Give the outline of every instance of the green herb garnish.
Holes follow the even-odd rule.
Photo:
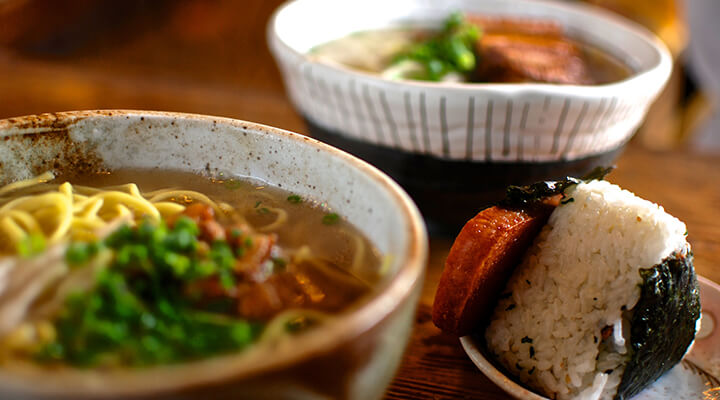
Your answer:
[[[65,258],[66,262],[72,267],[83,265],[96,255],[100,249],[104,247],[103,242],[73,242],[68,247],[66,251]]]
[[[433,81],[440,81],[449,73],[458,73],[464,76],[474,70],[477,60],[475,45],[481,35],[479,27],[466,21],[461,13],[454,13],[446,20],[443,28],[440,32],[426,40],[414,45],[406,51],[396,56],[388,72],[393,68],[398,72],[400,78]],[[401,68],[404,63],[412,63],[420,68]]]
[[[30,258],[41,253],[45,250],[46,246],[46,242],[45,237],[41,234],[31,233],[20,240],[17,245],[17,252],[21,257],[26,258]]]
[[[235,190],[241,188],[244,184],[244,182],[239,180],[233,179],[228,179],[223,182],[223,186],[228,189],[231,190]]]
[[[156,224],[146,221],[134,228],[124,225],[102,242],[72,243],[66,253],[66,260],[76,268],[82,268],[102,247],[112,251],[113,258],[109,266],[98,273],[94,287],[86,292],[72,294],[67,298],[63,309],[54,323],[57,333],[56,339],[45,345],[35,356],[41,362],[62,362],[78,367],[142,366],[191,360],[241,349],[249,345],[259,334],[261,326],[232,317],[233,304],[222,304],[220,310],[210,307],[205,309],[192,302],[193,296],[188,293],[189,284],[200,279],[215,278],[225,290],[235,287],[233,268],[236,259],[232,248],[225,240],[212,243],[209,250],[199,251],[199,229],[195,222],[186,217],[180,217],[171,229],[162,223]]]
[[[332,225],[338,223],[340,219],[339,215],[335,213],[329,213],[325,215],[324,215],[322,219],[322,223],[326,225]]]
[[[296,195],[292,194],[294,195],[290,195],[287,197],[287,201],[293,204],[297,204],[302,203],[303,199],[298,195]]]
[[[275,258],[272,258],[273,267],[275,271],[281,271],[286,269],[287,265],[287,260],[277,257],[273,257]]]

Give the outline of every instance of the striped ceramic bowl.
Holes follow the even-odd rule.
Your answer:
[[[672,66],[670,54],[659,40],[643,28],[610,13],[589,6],[532,0],[345,0],[295,0],[285,4],[277,10],[268,28],[269,44],[281,70],[290,99],[306,120],[314,136],[356,154],[380,167],[406,187],[428,219],[457,225],[480,207],[501,197],[505,186],[584,173],[596,165],[611,163],[642,121],[650,106],[669,78]],[[571,37],[608,53],[628,66],[633,71],[627,79],[600,85],[438,83],[410,81],[393,81],[308,57],[308,52],[314,47],[354,32],[401,25],[438,26],[451,13],[458,10],[478,14],[542,19],[559,23]]]

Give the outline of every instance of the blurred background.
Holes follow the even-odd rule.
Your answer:
[[[117,108],[177,111],[210,114],[250,120],[305,132],[305,128],[285,96],[280,77],[266,45],[266,24],[273,10],[284,1],[278,0],[0,0],[0,118],[47,112],[87,109]],[[716,133],[720,126],[720,114],[716,110],[720,79],[712,72],[720,69],[719,30],[720,2],[714,0],[585,0],[632,19],[649,28],[664,40],[674,55],[676,67],[667,88],[654,106],[634,140],[635,144],[652,149],[665,150],[687,146],[709,151],[720,151],[720,139]]]

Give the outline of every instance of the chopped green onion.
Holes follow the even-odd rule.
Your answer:
[[[322,223],[326,225],[332,225],[338,223],[340,219],[339,215],[335,213],[329,213],[325,215],[324,215],[322,219]]]
[[[41,253],[45,250],[46,246],[46,242],[45,237],[41,234],[34,233],[27,235],[22,239],[21,239],[17,246],[17,252],[21,257],[26,258],[30,258],[36,255]]]
[[[480,36],[480,30],[477,26],[466,21],[461,13],[454,13],[446,20],[443,30],[429,38],[412,46],[406,51],[396,56],[394,61],[388,71],[393,71],[392,76],[398,72],[400,78],[434,81],[439,81],[452,72],[467,75],[475,69],[477,56],[476,51],[476,44]],[[413,67],[398,68],[401,63],[413,62]]]
[[[291,203],[296,204],[302,203],[303,199],[298,195],[292,194],[294,195],[290,195],[287,197],[287,201]]]
[[[223,186],[228,189],[231,190],[235,190],[240,188],[245,184],[240,180],[232,179],[228,179],[223,182]]]

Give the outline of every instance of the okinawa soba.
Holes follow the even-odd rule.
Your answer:
[[[134,367],[183,362],[242,350],[256,343],[302,333],[341,312],[369,293],[381,275],[380,256],[364,236],[325,205],[251,180],[220,177],[211,179],[187,173],[122,170],[111,173],[56,178],[50,173],[0,188],[0,272],[0,364],[31,362],[42,366],[103,367]]]
[[[486,83],[544,83],[589,85],[610,83],[621,80],[630,75],[630,69],[620,61],[600,49],[569,37],[561,25],[553,21],[540,19],[476,15],[455,13],[446,19],[442,28],[437,30],[415,26],[402,26],[375,30],[361,31],[318,46],[309,53],[312,58],[325,62],[344,65],[363,72],[379,74],[388,79]]]

